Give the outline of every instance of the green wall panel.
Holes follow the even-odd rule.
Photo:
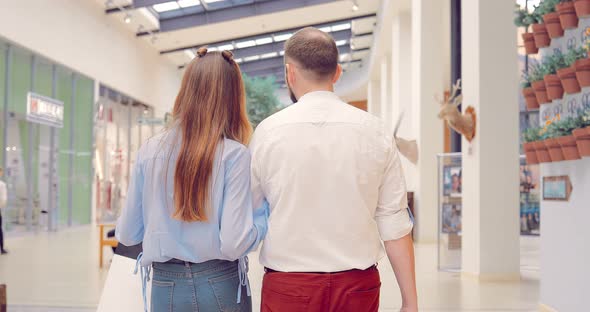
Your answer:
[[[70,169],[69,163],[70,135],[71,106],[72,92],[72,72],[59,66],[57,72],[56,98],[64,103],[64,123],[63,128],[58,129],[59,139],[58,169],[59,183],[59,211],[58,215],[60,224],[66,224],[68,216],[68,188]]]
[[[9,103],[9,110],[23,115],[26,114],[26,98],[27,94],[30,90],[31,82],[31,62],[32,58],[31,54],[22,49],[13,46],[11,76],[11,91]]]
[[[83,76],[77,76],[74,116],[74,127],[75,131],[74,138],[74,147],[76,154],[74,160],[75,183],[73,189],[73,217],[74,223],[85,224],[90,222],[91,214],[92,178],[92,165],[93,145],[92,141],[93,125],[94,81]]]

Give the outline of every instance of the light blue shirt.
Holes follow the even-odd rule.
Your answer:
[[[173,258],[194,263],[199,263],[214,259],[229,260],[233,261],[242,257],[256,247],[266,234],[268,217],[268,207],[266,203],[259,208],[253,210],[250,181],[250,155],[247,147],[233,140],[225,139],[218,145],[211,180],[211,209],[206,212],[208,222],[184,222],[173,218],[174,209],[173,194],[175,167],[181,140],[176,130],[172,129],[150,139],[140,149],[131,177],[126,205],[122,211],[116,226],[116,237],[118,241],[127,246],[143,243],[143,254],[140,266],[147,267],[153,262],[165,262]]]

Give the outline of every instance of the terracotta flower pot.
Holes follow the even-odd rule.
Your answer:
[[[564,160],[564,156],[560,145],[557,139],[556,138],[552,138],[544,141],[545,145],[547,148],[552,162],[559,162]]]
[[[577,80],[581,87],[586,87],[590,86],[590,58],[584,58],[586,59],[581,59],[575,62],[576,74]]]
[[[577,145],[580,156],[586,157],[590,157],[590,127],[589,127],[581,129],[577,129],[573,131],[573,134],[576,140]]]
[[[525,48],[525,52],[527,55],[536,54],[538,53],[538,48],[535,44],[534,35],[533,33],[523,33],[522,36]]]
[[[531,87],[527,88],[523,88],[522,92],[526,102],[527,110],[532,110],[539,109],[539,104],[537,99],[535,93],[534,89]]]
[[[537,48],[542,48],[550,46],[551,40],[550,38],[545,24],[532,24],[532,26],[534,37],[535,44]]]
[[[590,16],[590,0],[575,0],[574,4],[576,13],[579,18]]]
[[[573,2],[569,1],[570,2],[562,2],[556,5],[556,9],[559,15],[561,25],[563,29],[573,29],[578,27],[578,17],[576,14],[575,7]]]
[[[537,142],[533,142],[533,143],[537,157],[539,163],[546,163],[551,162],[551,159],[547,148],[544,142],[545,141],[535,141]]]
[[[558,38],[562,37],[564,34],[564,30],[562,27],[559,16],[560,15],[556,12],[552,12],[554,13],[549,13],[544,15],[543,17],[549,36],[551,39]]]
[[[535,149],[534,142],[530,142],[528,143],[524,143],[524,147],[526,158],[527,165],[528,164],[537,164],[539,163]]]
[[[572,135],[568,135],[570,136],[565,136],[557,138],[557,140],[560,145],[561,146],[565,161],[566,160],[576,160],[581,158],[577,147],[576,138]]]
[[[562,99],[563,97],[564,91],[563,87],[559,78],[556,74],[551,74],[553,75],[546,75],[544,79],[547,91],[547,93],[549,100]]]
[[[558,70],[557,73],[562,83],[565,93],[569,94],[573,94],[578,93],[582,90],[577,80],[576,75],[576,70],[574,66]]]
[[[535,92],[536,97],[539,104],[546,104],[551,102],[548,97],[547,92],[547,91],[544,80],[539,80],[541,81],[532,82],[532,86]]]

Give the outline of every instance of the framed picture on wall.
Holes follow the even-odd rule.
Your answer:
[[[543,200],[550,201],[569,201],[570,196],[573,189],[569,176],[554,176],[550,177],[543,177]]]
[[[462,168],[459,166],[445,166],[443,170],[443,195],[453,197],[461,197],[462,189]]]
[[[462,229],[462,219],[461,215],[462,205],[460,204],[443,204],[441,222],[442,222],[441,227],[443,233],[460,233]]]

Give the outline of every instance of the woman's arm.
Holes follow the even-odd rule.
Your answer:
[[[220,234],[221,246],[221,253],[230,259],[237,259],[245,255],[257,246],[260,241],[264,238],[267,228],[267,204],[253,210],[252,203],[252,198],[250,186],[250,155],[247,149],[243,148],[237,154],[235,158],[226,170],[224,184],[225,182],[221,218]]]
[[[134,167],[129,186],[126,203],[117,222],[116,229],[116,239],[122,244],[126,246],[131,246],[139,244],[143,241],[144,231],[143,213],[142,204],[142,194],[144,182],[143,170],[138,158]]]

